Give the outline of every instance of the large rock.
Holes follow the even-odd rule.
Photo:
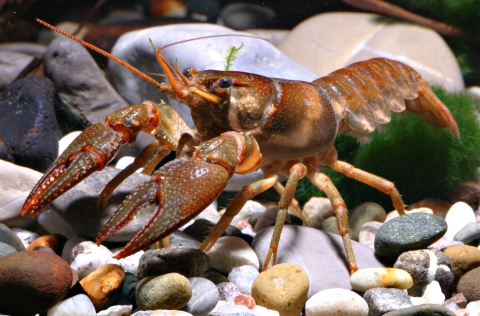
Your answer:
[[[39,172],[29,168],[19,166],[9,162],[0,159],[0,182],[0,222],[11,227],[16,227],[25,228],[31,225],[36,220],[28,216],[24,217],[20,217],[20,211],[28,195],[34,186],[43,175]]]
[[[8,86],[0,95],[0,135],[0,158],[24,166],[43,172],[51,165],[57,156],[58,148],[58,127],[54,109],[53,100],[55,89],[50,80],[43,77],[31,76],[17,81]]]
[[[231,70],[244,71],[271,77],[311,81],[317,78],[314,74],[286,57],[276,48],[266,41],[255,38],[232,36],[223,36],[214,38],[202,39],[171,46],[162,51],[162,54],[170,64],[174,65],[177,59],[180,71],[187,67],[193,67],[199,70],[213,69],[218,70],[225,70],[225,60],[230,46],[240,47],[243,42],[243,47],[237,54]],[[119,38],[111,53],[145,72],[156,73],[163,73],[156,59],[155,52],[150,43],[149,38],[153,41],[157,48],[183,40],[213,35],[248,34],[234,31],[225,27],[209,24],[176,24],[145,29],[128,33]],[[131,103],[138,103],[146,100],[168,99],[154,87],[123,67],[112,61],[109,61],[109,69],[113,84],[126,100]],[[192,124],[189,110],[175,102],[166,102],[173,106],[188,123]]]
[[[72,279],[72,272],[67,262],[57,255],[51,253],[39,251],[23,251],[8,255],[0,259],[0,313],[11,315],[32,315],[45,312],[60,301],[67,293],[71,287]]]
[[[373,14],[359,13],[324,13],[307,19],[293,29],[290,34],[278,47],[283,53],[315,73],[319,77],[327,75],[333,71],[346,66],[352,63],[377,57],[384,57],[394,59],[405,63],[417,70],[427,82],[443,85],[449,91],[464,89],[464,85],[458,62],[446,43],[438,33],[425,27],[406,23],[388,23],[379,21],[379,16]]]
[[[60,37],[55,40],[49,45],[45,55],[45,70],[46,74],[53,82],[57,89],[57,93],[62,104],[66,109],[66,111],[72,114],[86,126],[95,123],[104,121],[105,116],[116,110],[129,105],[118,94],[108,82],[85,47],[65,37]]]
[[[293,225],[288,225],[283,228],[277,254],[277,263],[290,263],[299,265],[307,272],[310,282],[310,288],[308,294],[308,299],[319,291],[332,288],[340,288],[352,290],[350,283],[350,273],[342,240],[340,236],[328,233],[312,228]],[[354,241],[352,241],[353,248],[359,268],[365,268],[384,267],[375,257],[373,250],[369,247]],[[252,246],[256,253],[260,261],[260,267],[264,264],[265,257],[268,251],[273,231],[273,227],[265,229],[258,233],[254,239]]]

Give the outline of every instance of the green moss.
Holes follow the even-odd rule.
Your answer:
[[[353,137],[342,135],[336,139],[336,147],[339,153],[339,159],[349,162],[359,168],[385,178],[394,182],[401,194],[406,204],[428,197],[447,199],[447,193],[452,191],[464,181],[474,177],[480,152],[480,126],[477,121],[473,104],[467,95],[463,93],[450,94],[439,88],[434,88],[435,93],[447,105],[458,124],[461,136],[461,140],[452,137],[448,130],[436,127],[427,123],[422,116],[407,112],[401,119],[393,118],[384,133],[375,133],[370,143],[363,146],[356,144]],[[330,176],[344,198],[347,204],[351,208],[363,202],[370,201],[381,203],[387,210],[392,208],[390,197],[366,185],[336,173],[324,166],[323,171]],[[296,196],[301,202],[305,202],[312,196],[319,196],[323,195],[307,179],[303,179]]]

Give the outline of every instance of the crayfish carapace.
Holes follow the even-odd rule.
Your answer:
[[[96,124],[82,133],[37,184],[25,203],[22,214],[35,214],[47,204],[95,170],[100,170],[115,155],[120,143],[133,142],[140,130],[151,133],[158,139],[139,154],[134,164],[108,185],[98,202],[103,205],[114,187],[134,170],[144,165],[149,173],[165,153],[185,145],[193,149],[187,157],[180,157],[153,173],[152,180],[136,189],[121,206],[118,212],[100,233],[98,242],[119,229],[146,203],[156,203],[158,210],[146,226],[117,257],[123,257],[148,246],[182,225],[185,221],[201,211],[218,196],[233,172],[246,173],[261,168],[265,178],[245,186],[229,205],[222,217],[200,248],[208,251],[248,200],[278,183],[278,173],[284,173],[288,178],[279,203],[279,214],[263,269],[267,268],[271,260],[275,263],[278,243],[288,207],[291,203],[299,180],[306,176],[330,199],[337,218],[338,227],[343,240],[351,273],[357,270],[348,230],[347,208],[340,194],[328,177],[319,171],[321,165],[327,165],[336,171],[369,185],[391,196],[394,207],[401,214],[405,214],[405,206],[399,193],[392,182],[359,169],[345,162],[338,160],[334,142],[339,132],[345,132],[365,143],[376,128],[391,121],[391,112],[410,111],[421,114],[430,124],[450,129],[454,136],[459,137],[458,127],[448,109],[434,94],[428,85],[415,70],[400,62],[381,58],[356,63],[311,82],[306,82],[272,78],[241,72],[186,69],[182,72],[168,64],[158,48],[156,56],[168,79],[168,83],[159,83],[139,71],[137,73],[171,97],[189,106],[196,128],[194,133],[167,105],[157,106],[151,101],[128,107],[117,117],[115,113],[107,117],[107,124]],[[203,192],[188,201],[178,199],[174,192],[180,189],[190,191],[211,183],[211,177],[186,181],[172,181],[179,177],[180,168],[188,164],[189,172],[201,170],[221,169],[213,193]]]

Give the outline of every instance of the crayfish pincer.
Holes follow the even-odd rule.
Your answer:
[[[155,203],[158,208],[152,219],[119,256],[123,256],[147,246],[173,230],[216,198],[233,172],[246,173],[262,168],[264,178],[244,187],[227,208],[224,214],[200,248],[208,250],[247,201],[272,186],[281,194],[277,219],[269,250],[263,268],[275,263],[280,236],[288,208],[292,201],[299,180],[305,177],[326,194],[332,204],[343,241],[351,274],[358,269],[350,240],[346,205],[329,177],[321,172],[321,165],[326,165],[337,171],[390,195],[394,206],[401,215],[405,214],[405,206],[398,191],[392,182],[338,160],[334,142],[341,131],[367,144],[373,131],[390,122],[393,112],[401,113],[407,110],[422,115],[430,124],[449,129],[454,137],[460,137],[457,124],[446,106],[438,99],[417,71],[400,62],[382,58],[358,62],[311,82],[271,78],[239,71],[197,70],[189,67],[181,72],[167,62],[160,52],[165,48],[156,49],[156,58],[164,71],[168,81],[160,83],[124,62],[41,21],[45,25],[120,63],[174,99],[187,105],[190,109],[196,130],[192,131],[167,105],[148,101],[141,105],[128,107],[114,119],[107,118],[105,125],[99,124],[84,132],[44,176],[27,199],[21,214],[30,212],[34,214],[93,170],[100,170],[116,151],[120,143],[133,142],[140,130],[153,134],[157,140],[145,148],[130,166],[111,182],[100,196],[99,205],[103,206],[114,188],[127,176],[145,164],[148,174],[165,153],[186,146],[193,150],[152,174],[152,180],[137,189],[122,205],[119,211],[100,233],[99,242],[119,228],[136,212],[149,203]],[[278,183],[278,173],[284,173],[288,178],[285,188]],[[189,191],[192,197],[182,200],[178,195],[179,188]],[[213,192],[195,191],[209,183],[215,183]]]

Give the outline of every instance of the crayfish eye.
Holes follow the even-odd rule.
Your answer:
[[[195,73],[196,71],[196,69],[192,67],[187,67],[189,68],[186,68],[182,71],[183,75],[187,77]]]
[[[225,77],[218,80],[218,87],[222,89],[226,89],[232,86],[233,82],[233,80],[232,79],[228,77]]]

